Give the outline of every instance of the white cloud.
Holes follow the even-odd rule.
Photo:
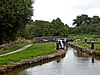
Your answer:
[[[33,6],[34,8],[34,15],[33,20],[41,20],[52,21],[54,19],[58,17],[61,18],[61,19],[64,23],[69,25],[70,26],[71,26],[72,20],[76,18],[77,15],[86,14],[90,16],[97,15],[99,15],[100,17],[100,3],[99,5],[100,1],[98,0],[35,0],[35,2]]]

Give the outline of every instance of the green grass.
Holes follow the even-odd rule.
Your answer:
[[[99,50],[100,52],[100,44],[95,44],[95,46],[94,46],[96,50]]]
[[[90,50],[91,46],[91,45],[86,43],[80,42],[76,42],[78,43],[73,43],[77,45],[78,45],[89,48]]]
[[[68,36],[75,39],[80,39],[77,43],[73,43],[84,47],[90,48],[88,49],[91,49],[91,44],[84,43],[84,38],[87,37],[87,41],[90,42],[93,40],[96,42],[94,43],[99,42],[100,42],[100,34],[96,35],[98,34],[76,34]],[[100,44],[95,44],[94,48],[95,46],[95,50],[100,50]],[[95,38],[94,39],[94,37],[95,37]],[[98,38],[97,39],[97,37],[98,37]]]
[[[1,50],[0,53],[0,54],[4,54],[9,52],[14,51],[27,45],[31,43],[26,42],[20,45],[16,46],[15,46]]]
[[[90,50],[91,48],[91,44],[89,44],[79,41],[81,42],[73,43],[77,45],[78,45],[89,48]],[[100,44],[94,44],[94,49],[96,50],[100,50]]]
[[[99,35],[93,34],[73,34],[75,35],[70,35],[69,37],[81,39],[84,39],[85,37],[90,38],[92,38]]]
[[[57,50],[55,48],[55,43],[37,43],[35,44],[34,44],[30,47],[23,51],[19,52],[15,54],[10,55],[2,57],[0,57],[0,65],[2,65],[6,64],[10,62],[16,62],[21,60],[22,59],[26,59],[31,57],[35,57],[45,55],[55,52],[57,52]]]

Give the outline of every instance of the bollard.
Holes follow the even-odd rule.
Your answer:
[[[91,49],[94,49],[94,41],[91,41]]]
[[[85,37],[84,41],[85,39],[85,43],[87,43],[87,38]]]
[[[59,50],[59,42],[56,42],[56,49]]]

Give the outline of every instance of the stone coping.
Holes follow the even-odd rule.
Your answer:
[[[48,60],[58,57],[65,56],[66,52],[64,50],[60,50],[56,52],[48,55],[45,55],[32,58],[32,57],[27,59],[23,59],[18,62],[11,62],[7,64],[2,66],[1,68],[0,66],[0,74],[2,74],[13,71],[18,68],[20,68],[26,65],[28,65],[35,64],[39,62],[42,63],[40,62]]]
[[[87,48],[82,46],[76,45],[71,43],[67,43],[70,44],[68,45],[75,49],[86,53],[91,55],[100,56],[100,51],[97,51],[93,49],[93,50]]]

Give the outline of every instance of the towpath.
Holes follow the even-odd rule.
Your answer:
[[[22,51],[30,47],[31,45],[32,47],[32,44],[28,44],[30,45],[27,45],[15,51],[9,52],[10,53],[1,54],[0,57],[2,56],[6,56],[12,54]]]

